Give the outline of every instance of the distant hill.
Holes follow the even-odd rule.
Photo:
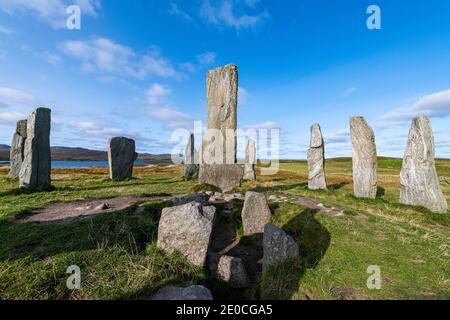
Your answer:
[[[83,148],[79,148],[61,147],[57,146],[51,148],[52,160],[57,161],[106,161],[108,160],[106,151],[91,150]],[[161,162],[170,161],[172,155],[168,154],[156,155],[146,153],[138,155],[138,160],[149,162]],[[9,161],[9,153],[10,147],[7,145],[0,145],[0,161]]]

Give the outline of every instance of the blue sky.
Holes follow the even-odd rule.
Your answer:
[[[109,137],[123,135],[136,138],[138,151],[154,153],[170,152],[174,144],[170,139],[173,130],[182,127],[193,131],[193,121],[206,119],[205,76],[207,69],[230,63],[239,65],[240,95],[238,118],[239,127],[281,128],[281,158],[305,158],[309,139],[309,126],[319,122],[325,135],[327,156],[351,156],[347,120],[353,115],[364,115],[375,130],[379,155],[402,157],[411,119],[419,115],[429,115],[435,132],[437,157],[450,157],[450,2],[443,0],[414,1],[358,0],[297,1],[287,0],[172,0],[124,1],[78,0],[0,0],[0,144],[10,144],[15,121],[25,117],[36,106],[51,106],[53,115],[52,145],[75,146],[104,150]],[[65,29],[66,7],[74,3],[81,7],[81,30]],[[367,7],[375,3],[381,8],[382,30],[369,30],[366,25]]]

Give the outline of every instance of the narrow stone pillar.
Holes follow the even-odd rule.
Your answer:
[[[327,189],[327,185],[325,177],[324,169],[325,163],[325,155],[324,142],[320,126],[319,124],[316,124],[311,127],[311,134],[310,147],[308,151],[308,173],[309,171],[308,185],[309,189],[314,190],[323,189]]]
[[[185,155],[184,167],[185,171],[185,179],[190,179],[194,178],[198,176],[198,165],[195,158],[196,158],[195,141],[194,134],[190,134],[187,145],[186,144]]]
[[[21,120],[17,122],[15,133],[14,133],[10,151],[10,171],[8,175],[9,178],[15,178],[19,177],[20,171],[24,158],[24,153],[25,143],[27,135],[27,120]]]
[[[35,188],[47,188],[51,186],[51,158],[50,141],[51,119],[51,110],[46,108],[39,108],[30,114],[27,120],[27,137],[25,141],[24,154],[24,159],[19,173],[20,187]]]
[[[255,168],[256,158],[256,144],[254,140],[250,139],[249,139],[247,144],[246,151],[245,163],[244,176],[244,180],[256,180]]]
[[[377,155],[374,132],[363,117],[352,117],[350,120],[350,128],[352,143],[352,151],[353,175],[354,193],[356,197],[365,198],[376,198],[378,185],[377,182]]]
[[[110,140],[108,146],[108,156],[110,176],[111,179],[120,181],[121,180],[131,179],[133,174],[133,169],[134,163],[137,158],[137,154],[135,151],[135,141],[124,137],[115,137]]]
[[[448,209],[448,205],[440,186],[435,164],[435,146],[432,128],[428,117],[420,117],[413,120],[410,130],[403,161],[402,170],[400,176],[401,187],[400,198],[400,203],[411,205],[422,206],[434,212],[446,213]]]

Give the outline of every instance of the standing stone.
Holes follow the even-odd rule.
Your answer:
[[[207,183],[218,187],[225,191],[229,190],[240,185],[243,175],[243,170],[239,170],[240,166],[236,165],[237,159],[237,140],[236,136],[237,124],[238,79],[238,69],[236,65],[227,65],[207,72],[207,132],[202,142],[199,179],[199,183]],[[227,187],[224,190],[220,185]]]
[[[400,176],[401,187],[400,198],[401,203],[410,205],[423,206],[434,212],[440,212],[445,213],[448,209],[448,205],[446,200],[440,187],[435,165],[435,147],[434,138],[430,122],[427,117],[420,117],[413,120],[409,135]]]
[[[196,164],[195,159],[196,158],[195,145],[194,134],[190,134],[188,142],[186,147],[185,154],[185,179],[190,179],[194,178],[198,176],[198,164]]]
[[[15,133],[14,133],[10,151],[10,166],[11,168],[8,177],[15,178],[19,177],[20,171],[24,157],[24,153],[25,143],[27,135],[27,120],[21,120],[17,122],[16,129]]]
[[[365,198],[376,198],[377,192],[377,156],[374,132],[368,125],[363,117],[352,117],[350,120],[350,127],[352,143],[352,152],[354,193],[356,197]]]
[[[208,264],[210,271],[213,276],[226,282],[233,288],[243,288],[247,287],[249,283],[249,279],[242,259],[236,257],[226,256],[222,256],[215,254],[209,256],[209,264]]]
[[[198,266],[204,267],[210,243],[216,211],[215,207],[211,206],[203,206],[195,201],[187,204],[163,209],[159,224],[158,233],[157,247],[165,251],[170,254],[175,251],[179,251],[188,261]]]
[[[311,134],[310,147],[308,151],[308,168],[309,172],[308,185],[309,189],[315,190],[322,189],[327,189],[327,187],[324,170],[325,162],[325,157],[324,142],[320,126],[319,124],[316,124],[311,127]]]
[[[292,237],[288,235],[281,229],[271,224],[267,224],[264,229],[263,244],[263,271],[267,269],[269,266],[274,265],[281,263],[287,259],[291,257],[297,257],[299,254],[299,247],[296,241]]]
[[[250,139],[249,139],[247,144],[246,151],[245,165],[244,174],[244,180],[256,180],[256,176],[254,168],[255,167],[256,159],[256,144],[254,140]]]
[[[115,137],[110,139],[108,149],[108,156],[110,176],[111,180],[124,180],[132,178],[133,171],[133,167],[134,163],[137,158],[137,154],[135,151],[135,141],[124,137]]]
[[[50,141],[51,119],[51,110],[46,108],[39,108],[30,114],[27,120],[27,131],[24,149],[24,159],[22,163],[19,175],[20,187],[33,188],[47,188],[51,186],[51,158]]]
[[[242,212],[242,219],[245,236],[263,233],[265,225],[270,222],[272,215],[265,196],[266,195],[255,192],[250,191],[246,193],[245,201]]]

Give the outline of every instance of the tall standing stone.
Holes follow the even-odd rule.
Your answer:
[[[256,144],[254,140],[250,139],[249,139],[247,144],[246,151],[245,163],[244,176],[244,180],[256,180],[256,176],[254,166],[255,168],[256,158]]]
[[[308,151],[308,168],[309,172],[308,185],[309,189],[315,190],[322,189],[326,189],[327,187],[324,170],[325,163],[325,159],[324,140],[322,134],[321,129],[319,124],[316,124],[311,127],[311,134],[310,147]]]
[[[400,176],[401,187],[400,198],[400,202],[404,204],[420,206],[426,207],[432,211],[445,213],[448,209],[448,205],[446,200],[440,187],[435,165],[435,147],[434,138],[430,122],[427,117],[421,117],[413,119],[404,156],[402,170]]]
[[[207,76],[207,133],[202,142],[199,178],[200,183],[207,183],[218,187],[225,191],[229,190],[240,185],[243,175],[243,170],[237,163],[237,140],[236,136],[237,124],[238,79],[238,70],[237,66],[231,64],[208,71]]]
[[[135,151],[135,141],[124,137],[115,137],[109,140],[108,152],[108,156],[110,176],[111,180],[124,180],[132,178],[133,171],[133,167],[134,163],[137,158],[137,154]]]
[[[51,110],[46,108],[39,108],[30,114],[27,120],[27,132],[24,149],[24,159],[22,163],[19,175],[20,187],[39,188],[47,188],[51,186],[51,158],[50,141],[51,119]]]
[[[241,213],[244,232],[246,236],[257,234],[263,234],[265,225],[270,222],[272,215],[265,195],[255,192],[250,191],[246,193],[246,195],[242,213]]]
[[[356,197],[365,198],[376,198],[378,185],[377,184],[377,155],[374,132],[363,117],[352,117],[350,120],[350,128],[352,143],[352,152],[354,193]]]
[[[19,177],[20,171],[24,158],[24,153],[25,143],[27,135],[27,120],[21,120],[17,122],[16,129],[15,133],[14,133],[10,151],[10,166],[11,168],[8,177],[15,178]]]
[[[194,178],[198,176],[198,164],[196,164],[196,156],[195,145],[194,134],[190,134],[187,145],[186,144],[185,154],[185,158],[184,162],[185,168],[185,178],[188,179]]]

